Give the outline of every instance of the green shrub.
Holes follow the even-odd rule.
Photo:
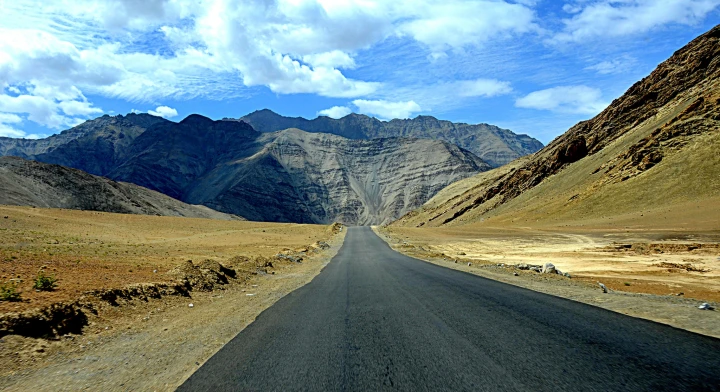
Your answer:
[[[5,301],[20,301],[21,299],[20,293],[17,290],[17,285],[13,283],[5,283],[0,285],[0,300]]]
[[[46,291],[51,291],[55,289],[57,285],[57,279],[52,276],[45,275],[44,271],[41,269],[35,279],[33,288],[37,290]]]

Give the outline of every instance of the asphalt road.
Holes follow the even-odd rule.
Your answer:
[[[382,390],[431,391],[685,391],[720,390],[720,340],[703,336],[501,283],[416,260],[394,252],[367,227],[349,228],[344,245],[332,262],[310,283],[280,300],[224,347],[179,388],[183,391],[295,391],[378,391]]]

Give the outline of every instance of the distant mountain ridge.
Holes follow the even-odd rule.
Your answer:
[[[52,137],[35,141],[0,140],[0,151],[30,159],[77,168],[92,174],[139,185],[192,204],[201,204],[217,210],[255,220],[310,223],[378,224],[388,222],[421,205],[447,184],[491,168],[488,164],[469,152],[449,143],[437,140],[393,138],[365,140],[350,140],[339,136],[292,130],[261,134],[243,121],[215,121],[199,115],[191,115],[178,123],[158,118],[130,114],[126,116],[104,116]]]
[[[352,139],[370,139],[396,137],[423,138],[446,141],[470,151],[494,167],[503,165],[517,158],[536,152],[543,147],[542,143],[530,136],[515,134],[509,130],[486,124],[475,124],[455,123],[444,120],[439,120],[431,116],[419,116],[413,119],[395,119],[388,121],[382,121],[365,115],[353,113],[339,119],[323,116],[310,120],[300,117],[284,117],[266,108],[249,114],[239,119],[224,119],[245,121],[261,132],[273,132],[285,129],[295,128],[314,133],[329,133]]]
[[[187,204],[157,192],[132,184],[112,181],[106,178],[92,175],[80,170],[68,168],[62,166],[31,161],[16,157],[0,157],[0,204],[11,205],[24,205],[48,208],[63,208],[144,215],[172,216],[229,220],[245,220],[240,217],[215,211],[205,206]]]

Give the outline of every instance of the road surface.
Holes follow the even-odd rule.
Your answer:
[[[393,251],[367,227],[349,228],[343,247],[333,260],[312,282],[283,298],[261,315],[206,363],[180,387],[180,391],[296,391],[379,391],[383,390],[420,391],[681,391],[720,390],[720,340],[695,334],[656,323],[626,316],[583,304],[535,292],[409,258]]]

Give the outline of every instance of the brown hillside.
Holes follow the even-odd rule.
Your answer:
[[[684,211],[696,229],[719,230],[718,220],[714,220],[720,207],[720,90],[720,26],[716,26],[675,53],[648,76],[636,84],[595,118],[577,124],[536,154],[513,162],[505,166],[456,183],[442,191],[420,209],[407,214],[392,225],[410,227],[456,225],[491,220],[496,223],[527,222],[557,224],[595,219],[607,223],[618,217],[644,211],[643,220],[652,218],[657,225],[673,225],[680,222],[668,222],[664,216],[675,207],[696,201],[699,207]]]

